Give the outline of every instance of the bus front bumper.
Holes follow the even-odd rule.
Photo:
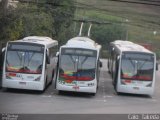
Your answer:
[[[25,81],[11,80],[6,80],[2,82],[2,87],[4,88],[8,88],[21,89],[32,90],[36,90],[43,91],[44,89],[44,84],[43,86],[42,82],[38,81]]]
[[[149,87],[135,86],[131,86],[127,85],[129,86],[125,85],[121,85],[117,87],[117,92],[124,93],[138,94],[145,95],[151,95],[152,96],[153,95],[154,91],[153,87]]]
[[[68,91],[78,92],[91,93],[96,93],[97,91],[97,87],[95,86],[84,87],[78,86],[70,86],[59,84],[57,84],[56,88],[57,90]]]

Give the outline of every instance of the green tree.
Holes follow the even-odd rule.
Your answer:
[[[0,38],[2,41],[2,39],[6,41],[10,40],[14,40],[23,38],[23,37],[32,35],[45,36],[53,37],[55,39],[59,40],[60,43],[64,43],[67,39],[71,37],[72,33],[67,31],[71,31],[72,20],[74,16],[74,9],[73,4],[74,4],[72,0],[53,0],[55,1],[47,0],[39,0],[36,2],[20,2],[16,8],[9,10],[5,16],[1,17],[0,18],[0,23],[1,27],[0,29],[2,34],[0,34]]]

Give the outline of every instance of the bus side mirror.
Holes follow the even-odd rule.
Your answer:
[[[6,48],[5,47],[1,49],[3,50],[0,52],[4,53]]]
[[[59,52],[56,52],[56,57],[60,56],[59,55]]]
[[[156,63],[156,69],[158,72],[158,63]]]
[[[99,65],[101,66],[99,67],[103,67],[101,60]]]
[[[3,47],[1,55],[2,58],[1,58],[3,62],[4,58],[6,49],[4,48]]]
[[[119,54],[117,57],[117,60],[121,59],[120,58]]]

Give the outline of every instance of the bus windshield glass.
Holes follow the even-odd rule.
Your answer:
[[[121,66],[121,79],[127,79],[136,80],[151,81],[153,77],[154,63],[154,55],[149,54],[131,53],[123,53],[122,57]]]
[[[61,51],[60,68],[59,74],[61,79],[65,81],[66,80],[71,81],[75,80],[82,81],[87,81],[95,79],[95,72],[96,66],[97,52],[93,50],[84,49],[68,48],[63,48]]]
[[[42,70],[43,60],[44,55],[42,51],[44,51],[44,46],[42,49],[42,46],[37,46],[36,45],[37,49],[34,48],[34,46],[28,45],[27,44],[27,48],[25,45],[21,45],[21,47],[13,47],[13,46],[11,43],[8,48],[6,59],[6,71],[9,72],[27,73],[30,74],[41,74]],[[14,45],[17,46],[19,45]]]

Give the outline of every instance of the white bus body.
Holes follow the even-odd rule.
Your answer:
[[[129,41],[116,40],[116,41],[110,43],[110,51],[109,49],[110,56],[108,62],[108,69],[111,74],[113,80],[113,84],[115,89],[117,92],[118,93],[127,93],[140,94],[153,95],[155,83],[156,60],[156,55],[152,52],[142,46],[139,45],[131,42]]]
[[[24,39],[15,41],[11,41],[7,43],[5,54],[3,69],[2,87],[7,88],[25,89],[32,90],[36,90],[43,91],[48,84],[51,83],[54,76],[55,71],[57,63],[55,62],[57,61],[55,55],[58,49],[57,46],[58,46],[58,42],[48,37],[31,36],[29,37],[25,37]]]
[[[59,56],[59,68],[57,76],[56,85],[56,89],[62,91],[66,91],[83,92],[92,93],[94,96],[97,91],[97,89],[99,78],[99,67],[101,66],[100,59],[100,54],[101,46],[96,43],[92,40],[86,37],[76,37],[71,39],[66,43],[67,44],[60,47]]]

